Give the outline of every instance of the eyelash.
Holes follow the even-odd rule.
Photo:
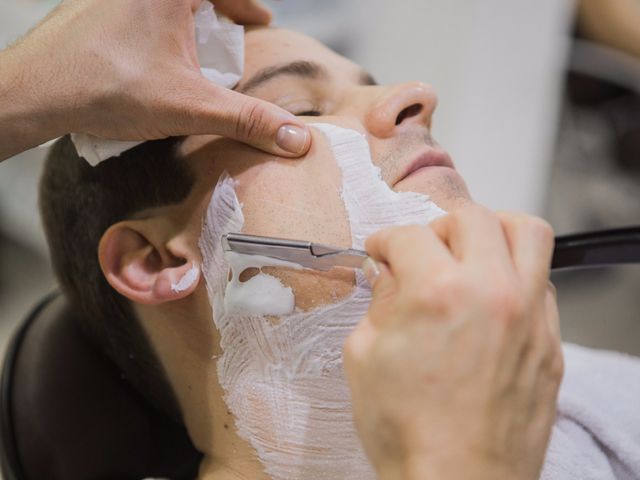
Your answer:
[[[308,111],[304,111],[300,112],[294,114],[297,116],[309,116],[313,117],[322,116],[322,112],[321,112],[317,110],[306,110]]]

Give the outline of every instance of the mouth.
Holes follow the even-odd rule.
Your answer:
[[[438,147],[428,147],[418,155],[406,166],[396,183],[396,184],[421,171],[433,167],[441,167],[454,168],[453,162],[449,154],[445,151]]]

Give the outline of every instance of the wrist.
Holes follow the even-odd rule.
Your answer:
[[[442,479],[451,480],[512,480],[518,477],[509,469],[508,465],[497,460],[480,459],[460,451],[459,454],[438,457],[437,455],[414,455],[408,459],[403,467],[403,473],[402,480],[438,480]]]
[[[36,146],[56,137],[67,133],[63,120],[66,115],[56,107],[56,99],[48,93],[48,84],[56,81],[50,78],[46,80],[48,73],[36,70],[43,67],[42,62],[32,61],[28,58],[28,49],[19,45],[0,52],[0,135],[2,135],[4,145],[0,147],[0,159]]]

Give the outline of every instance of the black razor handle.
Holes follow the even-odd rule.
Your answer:
[[[640,225],[630,227],[592,232],[574,234],[556,237],[554,253],[551,268],[555,270],[573,268],[587,268],[627,264],[640,264]]]

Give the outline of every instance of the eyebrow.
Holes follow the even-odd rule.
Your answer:
[[[237,90],[241,93],[246,93],[275,78],[287,75],[310,79],[325,79],[329,77],[329,74],[325,67],[317,63],[308,61],[296,61],[289,63],[266,68],[260,71],[250,78],[245,84],[238,87]],[[359,83],[363,85],[377,85],[375,79],[367,71],[361,71]]]
[[[312,79],[328,77],[327,71],[323,67],[316,63],[307,61],[297,61],[289,63],[266,68],[260,71],[252,77],[243,85],[238,88],[238,92],[245,93],[254,89],[263,84],[277,77],[286,75]]]

